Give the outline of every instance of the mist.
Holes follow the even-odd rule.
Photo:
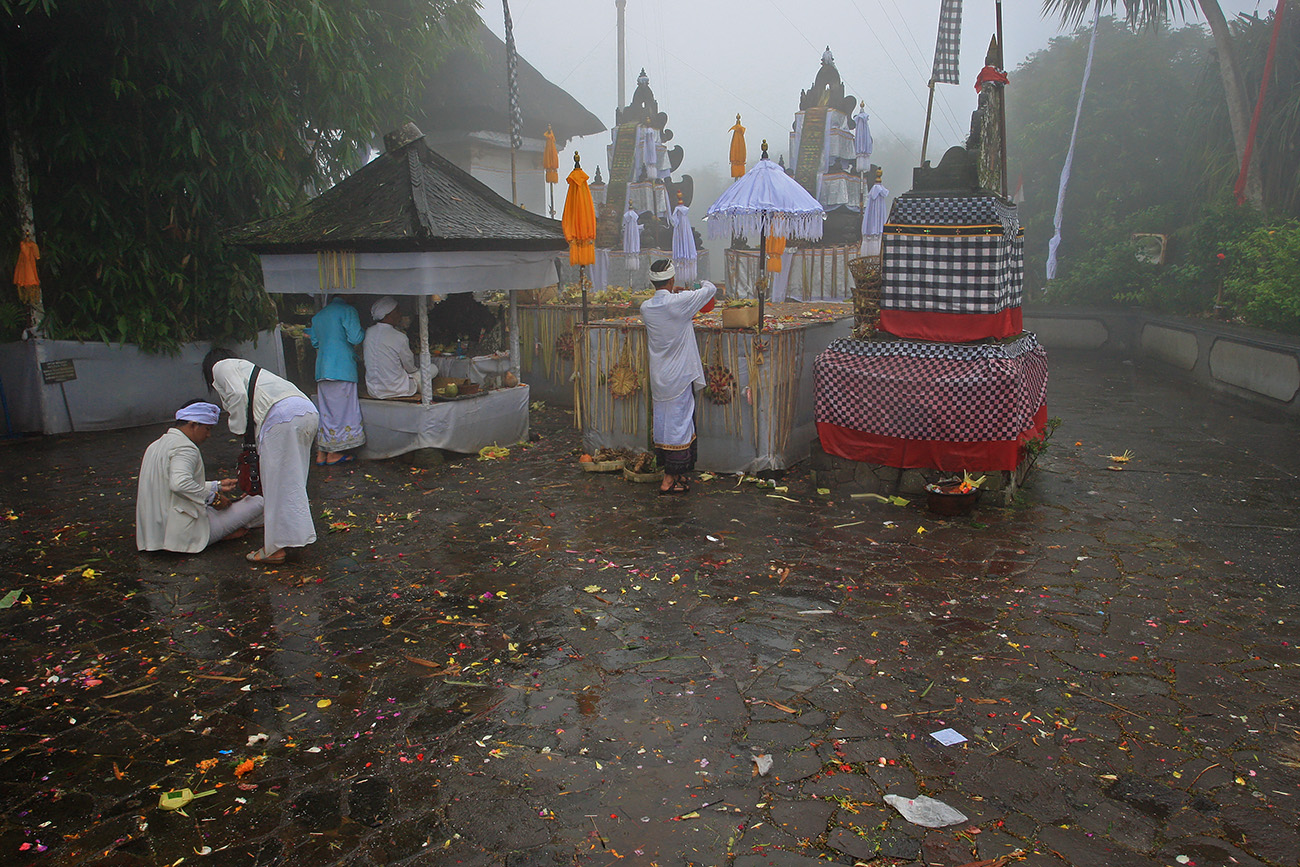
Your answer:
[[[884,168],[884,184],[896,195],[911,188],[911,169],[919,164],[940,0],[805,0],[799,3],[667,0],[627,0],[625,19],[625,99],[630,99],[642,68],[685,156],[674,177],[691,174],[696,183],[692,214],[698,229],[703,212],[731,180],[726,156],[736,113],[742,115],[750,161],[758,158],[761,140],[767,139],[772,159],[786,157],[791,127],[801,91],[810,88],[828,46],[848,93],[865,102],[876,147],[871,160]],[[617,102],[617,14],[614,0],[512,0],[510,6],[518,52],[550,80],[563,88],[610,127]],[[996,28],[994,0],[967,0],[964,5],[960,60],[962,85],[937,84],[927,157],[935,162],[947,148],[964,143],[978,96],[973,86]],[[1052,37],[1067,33],[1056,16],[1044,18],[1039,0],[1008,0],[1003,5],[1003,25],[1010,84],[1009,99],[1014,100],[1015,67],[1033,52],[1046,48]],[[572,141],[561,156],[562,177],[576,150],[589,174],[600,164],[605,175],[609,132]],[[504,36],[502,8],[495,0],[485,0],[481,13],[492,31]],[[1223,0],[1224,14],[1269,11],[1254,0]],[[710,243],[716,278],[720,277],[721,246]]]

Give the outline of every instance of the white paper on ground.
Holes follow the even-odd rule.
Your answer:
[[[955,809],[940,801],[924,796],[918,796],[912,799],[890,794],[885,796],[885,801],[898,810],[907,821],[924,827],[939,828],[967,821],[967,817]]]
[[[950,746],[966,742],[967,738],[951,728],[947,728],[931,733],[931,736],[945,746]]]

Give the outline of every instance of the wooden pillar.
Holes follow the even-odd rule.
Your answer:
[[[418,319],[420,344],[419,351],[421,378],[421,404],[426,405],[431,404],[433,391],[431,370],[432,366],[429,336],[429,325],[428,316],[431,297],[422,295],[418,296]]]

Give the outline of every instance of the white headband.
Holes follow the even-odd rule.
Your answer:
[[[371,309],[371,316],[377,322],[381,320],[397,307],[397,301],[391,296],[384,296],[373,303]]]
[[[666,268],[660,271],[650,270],[649,275],[651,281],[656,283],[669,281],[675,277],[675,267],[670,261]]]
[[[220,409],[214,404],[203,402],[197,402],[181,408],[176,412],[175,417],[177,421],[194,422],[207,425],[216,425],[219,419]]]

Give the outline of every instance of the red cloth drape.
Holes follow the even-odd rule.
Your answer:
[[[945,472],[1014,470],[1022,459],[1024,442],[1043,436],[1047,419],[1047,410],[1045,404],[1034,416],[1030,427],[1015,440],[979,442],[963,442],[908,440],[867,433],[825,422],[817,422],[817,431],[824,452],[850,460],[898,468],[936,469]]]
[[[1023,309],[1017,306],[991,314],[968,314],[882,309],[880,313],[879,329],[899,337],[949,343],[975,342],[989,338],[999,339],[1019,335],[1023,330]]]
[[[1006,73],[992,66],[985,66],[978,75],[975,85],[976,93],[980,92],[982,85],[986,82],[1000,83],[1004,85],[1009,84],[1009,79]]]
[[[1278,0],[1270,46],[1267,56],[1258,99],[1253,114],[1239,175],[1234,190],[1238,206],[1245,203],[1244,192],[1249,172],[1250,162],[1257,131],[1262,106],[1264,102],[1276,52],[1285,0]]]

